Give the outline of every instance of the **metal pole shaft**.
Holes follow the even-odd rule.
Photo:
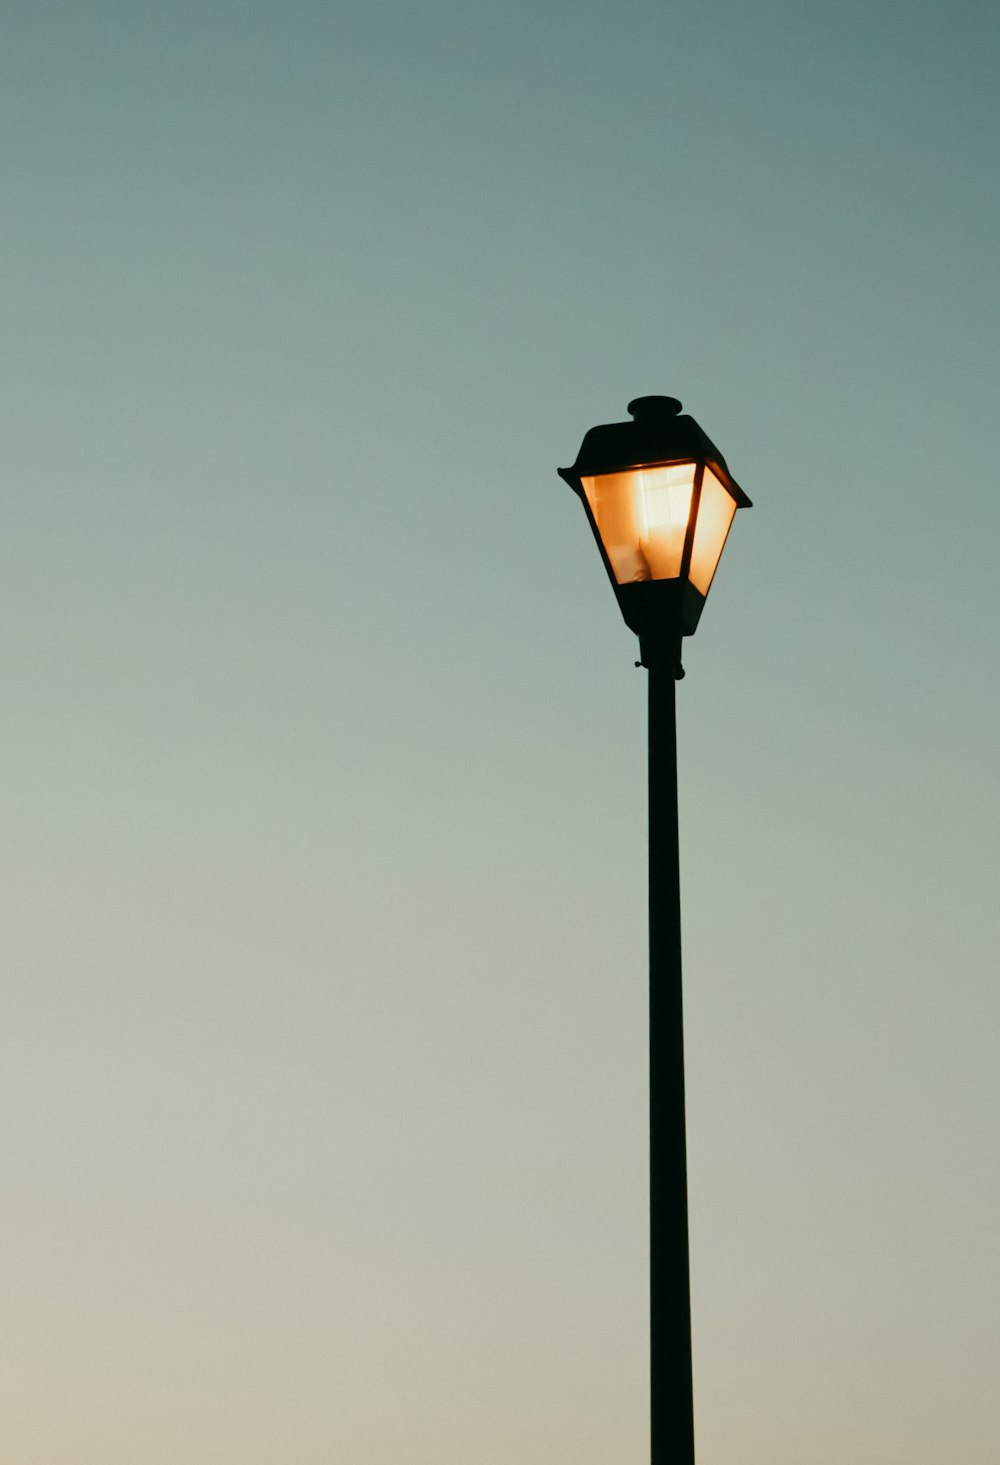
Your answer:
[[[650,1211],[651,1465],[694,1465],[694,1444],[684,1079],[675,683],[676,657],[659,655],[649,660],[649,955]]]

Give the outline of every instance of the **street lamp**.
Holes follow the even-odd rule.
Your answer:
[[[694,1465],[694,1448],[685,1119],[676,736],[675,681],[683,676],[680,642],[696,628],[737,508],[751,506],[718,450],[675,398],[641,397],[628,404],[633,421],[595,427],[586,433],[574,467],[557,470],[582,500],[625,621],[639,637],[640,664],[648,670],[649,884],[650,1291],[651,1465]]]

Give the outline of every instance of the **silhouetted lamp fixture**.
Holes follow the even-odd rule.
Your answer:
[[[737,508],[751,504],[713,443],[673,397],[640,397],[628,405],[634,421],[595,427],[586,433],[574,466],[558,471],[582,500],[626,623],[639,635],[641,664],[648,669],[649,831],[649,1025],[651,1465],[694,1465],[694,1436],[687,1200],[675,684],[681,675],[680,642],[696,628]]]
[[[679,638],[695,631],[737,508],[750,506],[750,500],[730,474],[723,456],[691,416],[681,415],[681,403],[672,397],[652,396],[636,398],[627,407],[634,421],[594,427],[586,433],[574,466],[558,473],[581,497],[625,620],[639,638],[642,664],[659,652],[679,658]]]

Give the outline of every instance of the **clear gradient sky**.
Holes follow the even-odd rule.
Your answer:
[[[698,1465],[996,1465],[1000,1427],[998,1083],[998,336],[1000,20],[983,3],[723,3],[232,0],[7,0],[0,25],[3,497],[0,592],[4,807],[0,1091],[0,1465],[640,1465],[646,1457],[645,684],[575,498],[556,475],[591,424],[621,419],[632,395],[677,394],[717,442],[757,506],[738,518],[679,689]]]

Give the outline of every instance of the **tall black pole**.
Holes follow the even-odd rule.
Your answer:
[[[649,848],[649,1075],[650,1093],[651,1465],[694,1465],[694,1443],[684,1078],[675,684],[680,670],[676,645],[643,657],[648,670]]]

